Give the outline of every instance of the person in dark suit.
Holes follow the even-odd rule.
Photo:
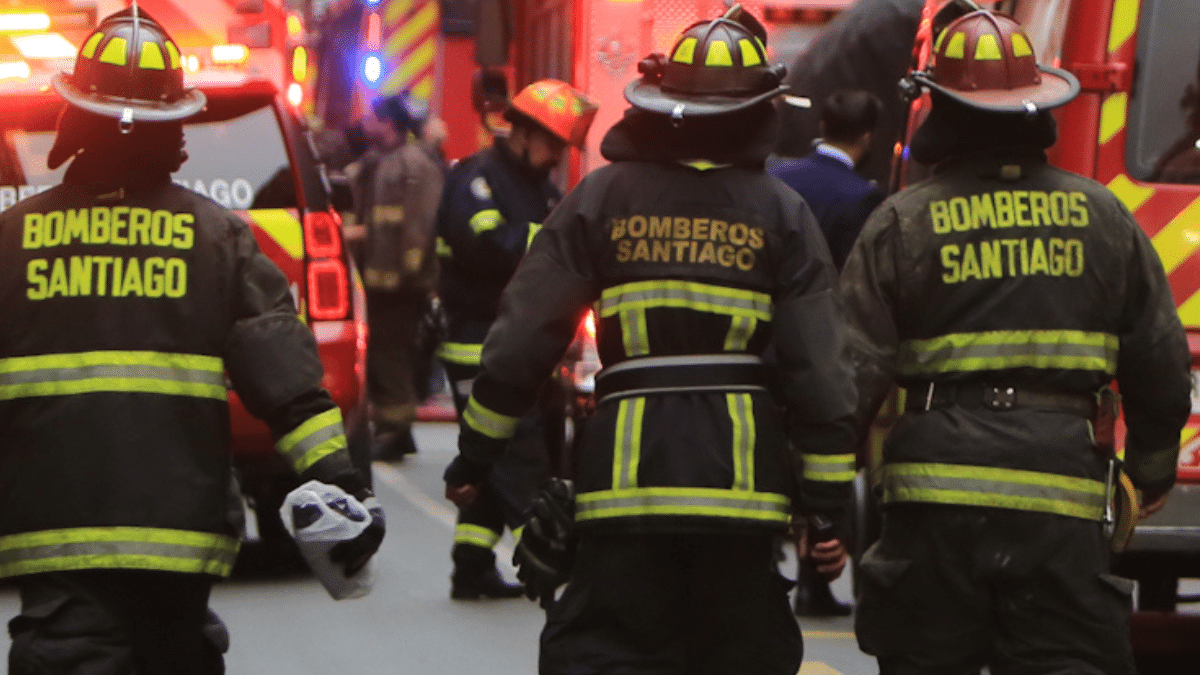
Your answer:
[[[874,183],[858,174],[855,169],[870,152],[873,132],[881,114],[882,104],[874,94],[860,90],[838,90],[825,99],[821,106],[821,137],[809,156],[776,165],[769,170],[799,193],[809,205],[828,244],[836,267],[840,271],[867,217],[886,197]],[[834,597],[824,576],[820,575],[806,556],[800,555],[797,574],[798,580],[793,611],[800,616],[847,616],[852,608]]]
[[[885,196],[876,184],[857,173],[856,169],[868,155],[872,142],[872,135],[882,111],[882,104],[876,96],[864,90],[838,90],[825,99],[821,106],[821,134],[815,148],[808,156],[776,165],[769,170],[799,193],[811,208],[825,237],[836,266],[840,270],[867,216],[881,203]]]

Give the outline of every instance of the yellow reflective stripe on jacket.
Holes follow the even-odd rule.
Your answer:
[[[484,232],[495,229],[506,221],[497,209],[487,209],[478,212],[471,216],[468,223],[475,235],[478,235]]]
[[[1091,520],[1101,520],[1104,514],[1106,490],[1103,482],[1088,479],[1034,471],[989,467],[933,463],[885,463],[883,503],[918,502],[993,507],[1058,514]]]
[[[696,516],[741,519],[783,524],[789,521],[790,500],[782,494],[703,488],[671,487],[647,487],[605,491],[590,492],[577,495],[576,518],[579,522],[610,518],[639,516]]]
[[[646,323],[646,310],[661,308],[679,308],[730,316],[731,324],[725,343],[726,350],[737,351],[744,349],[758,321],[770,321],[773,309],[772,300],[768,294],[723,286],[678,280],[654,280],[622,284],[605,289],[596,305],[598,315],[602,318],[619,316],[626,355],[631,357],[649,355],[649,341]]]
[[[477,366],[481,365],[482,344],[466,343],[444,342],[437,347],[437,356],[442,360],[451,363],[472,366]]]
[[[519,421],[519,417],[502,415],[483,406],[472,396],[468,401],[463,413],[463,421],[467,426],[484,435],[496,439],[507,439],[513,436]]]
[[[1023,330],[949,334],[930,339],[905,341],[899,346],[900,374],[910,376],[930,376],[952,372],[967,372],[1028,367],[1032,368],[1089,370],[1115,375],[1119,338],[1113,334],[1072,330]]]
[[[222,358],[212,356],[144,351],[95,351],[72,353],[0,358],[0,400],[106,392],[126,392],[198,397],[225,400],[227,396]]]
[[[638,472],[640,464],[641,440],[645,407],[645,397],[633,397],[620,400],[619,404],[614,442],[612,487],[616,489],[632,488],[637,485]]]
[[[490,549],[495,547],[501,537],[500,533],[482,526],[465,523],[458,523],[455,528],[455,535],[454,540],[455,544],[463,544],[477,546]]]
[[[276,445],[277,449],[287,460],[291,462],[297,473],[302,472],[323,458],[346,447],[347,445],[340,408],[335,407],[312,417],[281,438]]]
[[[534,237],[542,230],[542,224],[530,222],[528,228],[528,232],[526,244],[526,250],[528,250],[532,245]]]
[[[808,453],[803,453],[802,477],[808,480],[832,482],[841,482],[853,480],[856,474],[856,455],[850,454],[827,455]]]
[[[756,440],[756,430],[752,395],[743,393],[726,393],[727,406],[732,424],[732,454],[734,474],[732,489],[739,491],[753,491],[755,484],[755,470],[754,451]]]
[[[239,547],[238,540],[227,535],[172,529],[133,527],[85,527],[14,534],[0,537],[0,577],[62,571],[104,568],[134,569],[228,576],[231,572]]]

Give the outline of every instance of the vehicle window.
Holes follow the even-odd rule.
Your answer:
[[[185,136],[188,159],[173,177],[175,182],[207,196],[229,209],[298,208],[295,183],[279,123],[269,98],[253,105],[227,105],[215,99],[200,121],[185,125]],[[53,171],[46,168],[46,157],[54,140],[54,122],[61,102],[56,101],[46,108],[49,114],[30,114],[10,119],[3,130],[3,143],[0,147],[0,211],[20,200],[61,183],[67,164]]]
[[[205,195],[229,209],[294,208],[298,206],[294,181],[290,167],[289,158],[276,115],[268,101],[261,106],[228,118],[191,124],[185,127],[186,150],[189,158],[174,176],[175,182]]]
[[[1138,35],[1136,77],[1131,100],[1126,151],[1128,172],[1134,178],[1154,182],[1200,184],[1200,15],[1191,4],[1165,0],[1146,0],[1142,5]]]

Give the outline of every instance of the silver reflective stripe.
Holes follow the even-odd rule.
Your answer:
[[[455,528],[454,543],[476,546],[489,549],[494,548],[501,538],[501,534],[486,527],[465,523],[458,523]]]
[[[802,475],[804,479],[829,482],[840,482],[853,480],[856,474],[856,455],[851,454],[826,455],[811,453],[804,453]]]
[[[1092,520],[1102,520],[1106,498],[1105,484],[1100,481],[1056,474],[1023,470],[934,463],[898,463],[885,465],[883,502],[887,503],[900,502],[921,502],[993,507],[1050,513]]]
[[[302,472],[326,456],[347,447],[341,410],[334,407],[309,419],[280,439],[277,443],[277,449],[290,461],[297,472]]]
[[[642,428],[645,405],[645,399],[640,397],[622,399],[619,405],[614,442],[613,463],[613,489],[619,489],[636,487],[640,462]]]
[[[225,400],[227,396],[222,358],[212,356],[142,351],[95,351],[5,358],[0,360],[0,400],[106,392],[124,392],[187,396]]]
[[[754,450],[756,439],[756,430],[753,412],[753,400],[750,394],[728,393],[726,399],[732,425],[732,456],[734,473],[732,489],[739,491],[753,491],[755,486]]]
[[[791,503],[786,496],[773,493],[763,493],[704,488],[651,487],[583,493],[577,497],[576,518],[581,521],[640,516],[689,516],[740,519],[778,523],[788,523]]]
[[[909,376],[930,376],[952,372],[969,372],[1018,368],[1069,369],[1096,371],[1110,375],[1115,374],[1120,339],[1112,334],[1071,330],[1026,330],[1022,331],[995,331],[950,334],[924,340],[904,341],[899,348],[900,373]]]
[[[210,574],[225,576],[231,573],[239,545],[236,539],[223,535],[189,531],[132,527],[94,527],[41,531],[0,537],[0,577],[58,571],[104,568],[135,569]]]

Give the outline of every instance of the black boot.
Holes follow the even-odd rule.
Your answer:
[[[851,606],[840,602],[832,595],[829,584],[817,571],[814,565],[806,560],[801,560],[798,569],[798,575],[794,606],[794,612],[797,616],[810,617],[828,617],[849,616],[852,612]]]
[[[495,565],[495,554],[491,549],[467,544],[456,544],[451,552],[455,565],[451,578],[451,594],[451,599],[505,598],[515,598],[524,594],[523,587],[518,584],[510,584],[504,580]]]

